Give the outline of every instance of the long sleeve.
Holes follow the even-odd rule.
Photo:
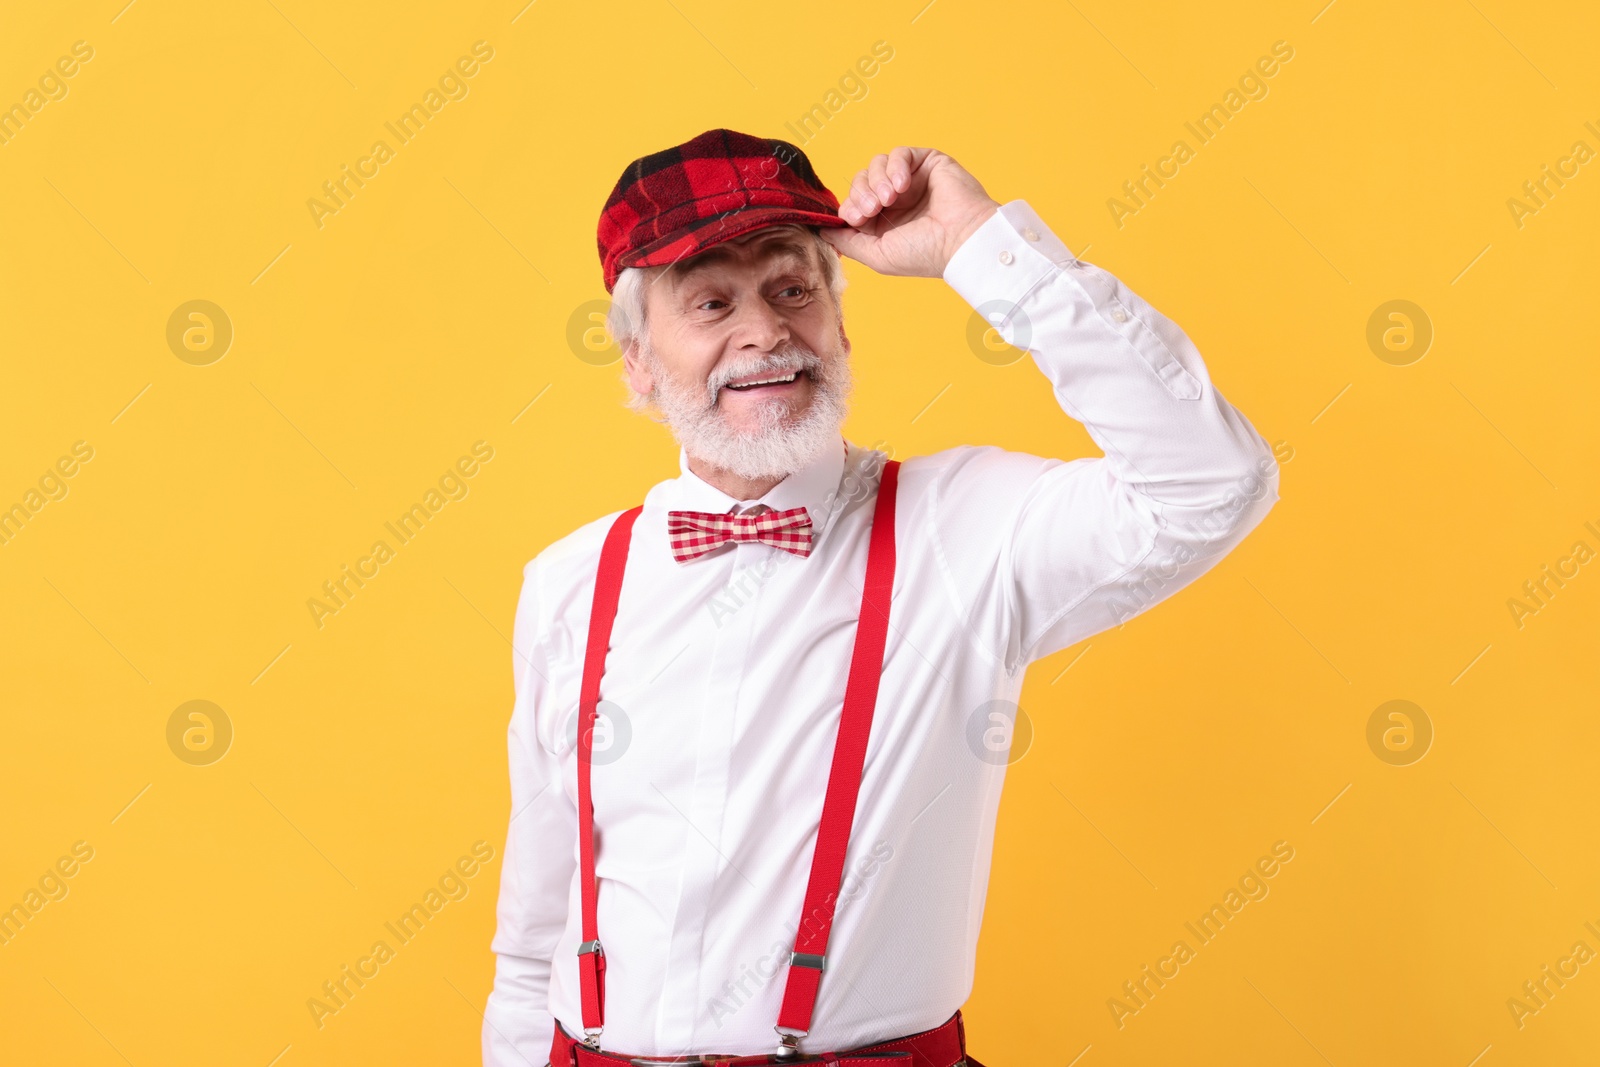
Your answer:
[[[1246,419],[1216,391],[1197,349],[1180,328],[1100,268],[1077,260],[1025,201],[1015,200],[1003,206],[962,244],[947,266],[944,279],[1010,343],[1029,352],[1066,414],[1082,423],[1105,455],[1063,462],[980,445],[952,449],[934,478],[935,528],[950,594],[972,630],[1009,672],[1134,617],[1198,578],[1258,525],[1278,498],[1278,468],[1271,449]]]
[[[566,923],[568,894],[576,864],[573,853],[577,832],[576,809],[563,789],[560,761],[541,741],[541,727],[548,729],[555,710],[549,707],[547,645],[539,616],[538,560],[527,565],[514,625],[513,642],[515,700],[508,732],[508,757],[512,806],[501,875],[496,932],[491,946],[497,957],[494,985],[485,1012],[482,1040],[484,1067],[543,1067],[548,1062],[554,1023],[546,1006],[553,952]]]

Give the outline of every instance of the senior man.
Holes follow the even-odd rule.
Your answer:
[[[1126,620],[1198,578],[1260,522],[1277,498],[1278,471],[1269,445],[1216,390],[1190,338],[1107,272],[1077,259],[1023,199],[1000,205],[948,154],[903,146],[870,160],[841,205],[795,145],[718,128],[628,165],[599,219],[599,251],[633,404],[656,411],[678,441],[680,474],[551,544],[526,566],[514,631],[515,700],[508,733],[512,802],[493,949],[498,962],[482,1035],[489,1067],[595,1067],[661,1059],[740,1056],[762,1064],[819,1058],[928,1067],[970,1064],[960,1009],[969,994],[1016,703],[1028,664]],[[973,444],[900,460],[842,436],[851,371],[839,252],[882,274],[941,278],[1038,365],[1064,412],[1083,424],[1105,455],[1068,461]],[[939,371],[895,384],[911,406],[936,390]],[[900,377],[947,355],[900,361]]]

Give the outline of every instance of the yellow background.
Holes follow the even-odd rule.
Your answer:
[[[1600,550],[1595,316],[1600,163],[1591,162],[1519,229],[1505,203],[1600,123],[1593,5],[1508,3],[979,4],[958,0],[756,6],[673,0],[607,5],[555,0],[396,4],[98,2],[7,5],[0,28],[0,104],[18,100],[79,39],[95,54],[0,152],[0,506],[10,506],[81,439],[95,454],[0,552],[4,631],[0,905],[10,906],[80,839],[95,855],[0,953],[0,1062],[79,1064],[475,1064],[508,802],[503,738],[512,700],[509,641],[522,564],[552,540],[677,472],[667,431],[624,410],[617,370],[567,341],[574,309],[604,296],[593,240],[599,206],[627,161],[719,125],[779,137],[881,39],[895,54],[803,147],[836,193],[877,153],[907,143],[949,151],[1001,201],[1026,197],[1059,234],[1187,329],[1221,390],[1282,453],[1282,501],[1243,546],[1175,600],[1033,667],[1023,701],[1037,737],[1009,774],[968,1028],[974,1054],[992,1064],[1568,1064],[1600,1045],[1600,963],[1591,962],[1519,1030],[1505,1003],[1600,925],[1595,698],[1600,566],[1591,562],[1519,629],[1506,603],[1581,540]],[[1097,454],[1027,359],[997,368],[968,347],[969,308],[940,281],[884,279],[851,262],[846,306],[859,386],[847,434],[904,458],[972,441],[1064,457]],[[480,839],[496,859],[321,1030],[305,1004]],[[495,451],[454,501],[319,630],[305,605],[479,439]],[[1119,1030],[1107,1004],[1280,839],[1296,854],[1227,928]],[[320,230],[306,204],[479,39],[495,57]],[[1295,58],[1120,229],[1106,205],[1280,39]],[[230,351],[207,367],[181,362],[165,342],[168,316],[194,298],[223,307],[235,330]],[[1367,747],[1367,719],[1388,699],[1415,701],[1436,731],[1423,760],[1393,767]],[[224,708],[236,734],[222,761],[192,767],[167,748],[168,717],[196,698]],[[1392,367],[1367,347],[1368,316],[1394,298],[1423,307],[1436,335],[1421,361]]]

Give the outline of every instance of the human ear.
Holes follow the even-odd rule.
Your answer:
[[[624,366],[631,388],[637,393],[644,396],[650,395],[654,388],[653,376],[641,356],[641,346],[638,338],[630,338],[623,346],[623,354]]]

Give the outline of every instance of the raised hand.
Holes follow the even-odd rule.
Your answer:
[[[818,231],[840,253],[865,264],[883,275],[940,277],[957,248],[1000,207],[965,169],[951,157],[934,149],[901,146],[873,158],[854,178],[849,195],[841,202],[839,213],[851,228],[823,228]]]

